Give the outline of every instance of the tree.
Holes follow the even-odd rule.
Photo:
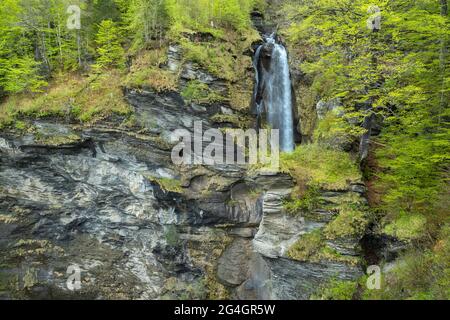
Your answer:
[[[97,51],[98,57],[96,63],[93,67],[97,72],[103,69],[114,67],[122,68],[124,65],[125,52],[120,43],[120,35],[119,30],[115,24],[112,20],[104,20],[100,23],[98,32],[95,41],[97,45]]]

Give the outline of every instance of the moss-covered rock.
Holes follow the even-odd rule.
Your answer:
[[[423,237],[426,229],[426,225],[427,221],[423,215],[417,214],[410,214],[404,213],[399,215],[395,220],[389,223],[384,226],[383,231],[386,234],[394,237],[402,241],[410,241],[419,239]]]
[[[301,236],[297,242],[295,243],[288,249],[287,256],[292,259],[300,261],[319,262],[331,261],[347,263],[354,265],[358,264],[361,261],[355,257],[342,255],[327,245],[325,238],[323,234],[322,230],[318,229],[310,233]]]
[[[368,216],[367,211],[362,210],[361,208],[353,207],[349,205],[342,205],[337,216],[333,221],[328,224],[324,230],[324,234],[327,239],[331,240],[341,238],[352,238],[359,239],[365,234],[367,227],[370,222]]]

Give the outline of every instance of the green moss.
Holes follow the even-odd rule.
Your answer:
[[[230,293],[227,288],[223,285],[216,279],[215,275],[211,273],[207,273],[207,274],[204,281],[207,289],[208,295],[208,299],[211,300],[229,300],[231,297]]]
[[[251,127],[252,121],[251,119],[245,116],[234,114],[229,115],[227,114],[216,114],[210,118],[214,123],[221,124],[230,124],[234,127],[243,129],[247,129]]]
[[[317,293],[311,296],[311,300],[352,300],[356,292],[358,283],[354,281],[345,281],[334,279],[322,286],[321,286]]]
[[[10,224],[14,223],[18,221],[18,218],[12,215],[6,214],[0,214],[0,223],[6,224]]]
[[[179,180],[168,178],[158,178],[148,177],[150,181],[151,181],[159,185],[163,191],[167,192],[182,193],[182,190],[181,183]]]
[[[316,230],[299,238],[299,240],[292,246],[288,249],[287,255],[291,258],[295,260],[303,261],[307,261],[315,255],[323,248],[324,242],[320,230]]]
[[[57,146],[75,143],[81,141],[81,139],[78,135],[72,134],[68,135],[62,135],[46,136],[42,136],[38,135],[36,141],[37,143],[47,145],[53,146]]]
[[[290,174],[298,181],[307,181],[307,185],[314,185],[323,189],[334,190],[347,190],[350,182],[361,180],[361,175],[355,162],[351,160],[350,156],[346,153],[341,151],[331,149],[323,145],[317,144],[310,145],[303,145],[296,148],[294,152],[281,154],[280,163],[282,171]]]
[[[236,80],[235,65],[236,61],[231,52],[233,50],[229,47],[231,44],[224,42],[218,42],[203,44],[205,43],[194,43],[185,39],[181,43],[184,53],[186,59],[198,64],[213,75],[221,79],[232,81]]]
[[[220,94],[211,89],[210,89],[208,85],[200,81],[194,80],[195,81],[190,81],[186,87],[182,92],[183,98],[189,102],[194,102],[200,104],[205,104],[222,101],[225,99]]]
[[[355,265],[359,263],[359,259],[352,257],[348,256],[344,256],[340,254],[333,249],[327,246],[322,230],[316,230],[312,232],[305,235],[301,236],[297,242],[295,243],[288,249],[287,256],[292,259],[300,261],[318,262],[327,261],[336,261],[350,264]]]
[[[135,71],[129,74],[128,75],[124,83],[127,87],[136,88],[142,88],[149,87],[153,89],[158,92],[176,91],[177,87],[177,76],[169,71],[154,67],[143,69]]]
[[[403,213],[392,222],[386,225],[383,230],[386,234],[390,235],[404,241],[408,241],[418,239],[424,235],[426,229],[426,225],[427,221],[425,217],[419,214],[411,214]]]
[[[332,222],[328,224],[324,230],[324,234],[326,238],[331,240],[341,238],[358,238],[363,236],[366,230],[369,223],[368,214],[360,208],[354,206],[348,205],[341,205],[339,214]]]

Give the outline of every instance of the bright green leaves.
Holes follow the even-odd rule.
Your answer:
[[[94,66],[94,70],[98,71],[104,69],[112,67],[116,67],[120,68],[124,66],[124,59],[125,53],[120,43],[120,36],[119,31],[117,27],[113,21],[109,20],[105,20],[100,23],[98,32],[96,37],[97,49],[98,56],[96,64]]]
[[[10,93],[16,93],[25,91],[40,92],[42,87],[47,85],[47,82],[40,76],[38,72],[39,63],[29,56],[19,57],[13,56],[7,59],[0,59],[0,86],[6,91]]]

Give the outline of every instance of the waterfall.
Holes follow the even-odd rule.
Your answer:
[[[288,60],[288,55],[284,46],[276,42],[274,34],[269,37],[266,39],[266,43],[260,46],[257,50],[255,56],[254,64],[256,72],[256,81],[254,97],[254,109],[258,117],[258,125],[260,124],[261,114],[265,112],[267,122],[271,128],[280,130],[280,151],[289,152],[293,151],[295,147],[294,136],[294,125],[292,95],[292,90]],[[265,53],[260,52],[265,50]]]

